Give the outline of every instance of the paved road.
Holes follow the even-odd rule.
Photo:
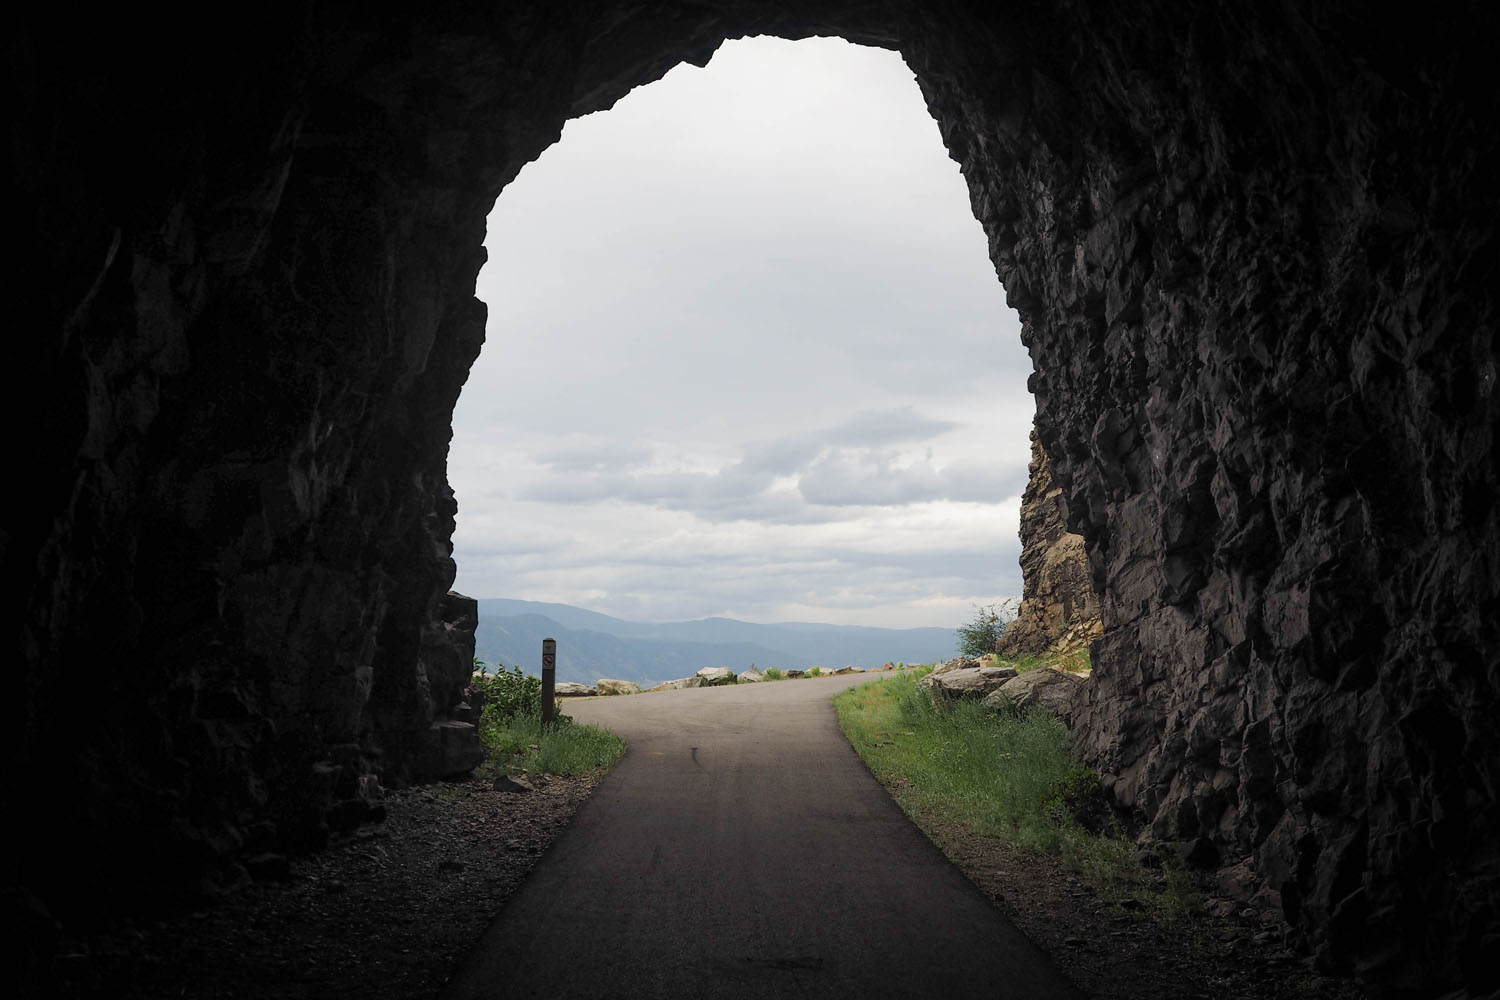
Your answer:
[[[537,998],[664,998],[998,998],[1079,1000],[1081,995],[905,818],[841,736],[829,701],[837,691],[868,679],[855,675],[563,703],[574,718],[607,726],[629,741],[629,753],[593,794],[461,966],[444,995],[449,1000]]]

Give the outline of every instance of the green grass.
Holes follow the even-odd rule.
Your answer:
[[[1048,667],[1072,673],[1084,672],[1092,667],[1089,649],[1085,647],[1068,653],[1028,653],[1017,657],[1003,658],[993,652],[980,658],[984,666],[1012,667],[1021,673]]]
[[[776,681],[786,679],[786,673],[779,667],[771,667],[765,671],[764,675],[767,681]]]
[[[492,675],[481,661],[475,660],[477,671],[472,685],[485,691],[486,700],[479,726],[481,740],[490,754],[480,770],[483,776],[526,773],[579,777],[611,768],[625,752],[625,742],[612,733],[593,725],[580,724],[560,712],[554,721],[544,726],[541,721],[541,679],[526,675],[519,667],[505,668],[502,664]]]
[[[936,702],[916,683],[930,668],[902,671],[889,678],[846,690],[834,699],[842,729],[871,770],[908,814],[928,831],[944,823],[959,823],[970,831],[1024,851],[1054,856],[1102,887],[1148,899],[1163,911],[1180,912],[1191,907],[1194,894],[1188,877],[1161,879],[1141,868],[1132,845],[1106,818],[1102,834],[1085,828],[1077,816],[1084,803],[1099,803],[1098,776],[1085,767],[1069,744],[1066,726],[1046,713],[997,712],[976,701]]]
[[[600,727],[578,723],[564,715],[544,727],[538,716],[516,715],[507,719],[490,721],[482,729],[481,736],[490,753],[489,767],[498,773],[517,774],[522,772],[577,777],[609,769],[624,754],[626,746],[621,738]]]

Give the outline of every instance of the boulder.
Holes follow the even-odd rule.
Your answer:
[[[640,687],[634,682],[626,680],[600,678],[596,684],[597,691],[600,696],[610,696],[627,695],[641,693]]]
[[[897,669],[896,664],[887,660],[879,669],[881,671],[893,671]]]
[[[823,671],[824,675],[844,675],[864,672],[863,668],[848,665],[837,670],[829,671]]]
[[[1066,721],[1070,720],[1073,697],[1087,682],[1081,677],[1050,668],[1041,668],[1016,676],[985,697],[985,704],[999,708],[1002,700],[1020,708],[1039,708]]]
[[[807,671],[799,668],[793,668],[785,670],[785,676],[788,678],[799,678],[807,675]]]
[[[997,690],[1007,681],[1017,676],[1018,672],[1012,668],[982,667],[971,667],[951,670],[943,673],[933,672],[919,680],[920,685],[947,699],[972,698],[983,698]]]
[[[968,657],[958,657],[947,661],[937,664],[928,676],[940,675],[959,670],[981,668],[983,665],[980,659]]]
[[[681,689],[696,688],[704,685],[701,677],[693,677],[676,679],[667,681],[652,687],[651,691],[677,690]]]
[[[765,680],[765,676],[757,669],[752,667],[738,676],[738,683],[757,683]]]
[[[595,687],[583,684],[571,682],[555,683],[554,693],[556,697],[589,697],[596,696],[599,692]]]
[[[701,679],[703,686],[717,686],[735,683],[736,677],[733,671],[726,667],[706,667],[699,670],[696,676]]]

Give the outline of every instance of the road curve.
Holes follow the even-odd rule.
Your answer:
[[[462,964],[442,995],[447,1000],[711,998],[996,998],[1080,1000],[1081,995],[903,815],[841,736],[830,701],[835,692],[869,677],[849,675],[562,703],[575,719],[607,726],[629,741],[629,752],[584,805]]]

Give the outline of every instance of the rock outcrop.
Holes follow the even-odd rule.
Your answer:
[[[1087,682],[1080,676],[1049,668],[1041,668],[1022,673],[1005,682],[984,698],[985,704],[995,708],[1012,707],[1022,709],[1036,708],[1056,716],[1066,722],[1071,720],[1076,699]]]
[[[632,681],[606,678],[599,678],[595,686],[599,696],[617,696],[641,693],[639,685]]]
[[[2,562],[14,596],[0,611],[17,651],[4,815],[17,816],[26,890],[59,917],[238,883],[244,858],[316,846],[356,811],[366,777],[396,783],[422,770],[423,743],[459,701],[435,624],[454,577],[450,541],[456,504],[444,472],[452,405],[483,339],[484,306],[473,298],[487,213],[501,189],[575,118],[742,34],[832,35],[901,49],[961,170],[1033,359],[1037,435],[1100,596],[1103,629],[1075,732],[1116,798],[1162,838],[1191,844],[1280,900],[1296,942],[1394,992],[1493,991],[1500,880],[1492,832],[1500,826],[1500,530],[1495,452],[1500,98],[1491,78],[1500,32],[1492,7],[1460,2],[1431,17],[1347,0],[1218,5],[826,0],[632,4],[454,3],[400,9],[335,0],[314,7],[243,9],[232,32],[164,9],[27,5],[8,36],[11,287],[12,458],[28,483],[10,497]]]
[[[974,666],[955,669],[942,672],[934,671],[922,677],[918,682],[919,686],[931,691],[935,695],[951,700],[966,699],[982,699],[1001,688],[1006,682],[1018,676],[1017,670],[1012,668]]]
[[[733,684],[737,679],[735,674],[730,668],[715,666],[701,668],[696,675],[703,686],[713,686]]]
[[[1091,574],[1084,536],[1068,530],[1066,508],[1061,487],[1054,482],[1045,452],[1033,428],[1028,484],[1023,494],[1020,515],[1022,550],[1023,598],[1016,618],[1008,623],[998,642],[998,653],[1007,657],[1043,652],[1066,653],[1086,647],[1102,633],[1099,602]]]

